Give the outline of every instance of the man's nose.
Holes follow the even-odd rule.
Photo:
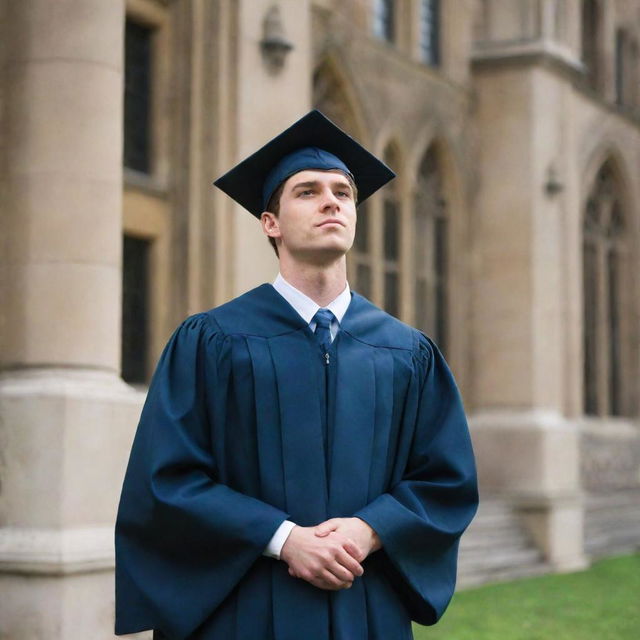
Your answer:
[[[329,189],[323,192],[323,199],[321,207],[321,210],[326,211],[326,210],[333,211],[337,210],[340,206],[340,202],[336,195],[334,194],[332,190]]]

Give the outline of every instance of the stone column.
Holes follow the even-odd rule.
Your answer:
[[[268,0],[242,0],[236,3],[238,26],[237,53],[237,85],[233,107],[234,129],[236,137],[232,163],[238,162],[310,110],[311,100],[312,53],[311,48],[311,8],[309,0],[282,0],[276,5]],[[259,284],[272,281],[278,270],[276,258],[256,219],[238,205],[233,205],[231,216],[234,225],[233,256],[233,295],[237,295]],[[269,64],[261,49],[261,41],[265,38],[264,21],[272,6],[278,6],[278,18],[282,31],[293,47],[287,55],[281,67]],[[250,82],[242,79],[252,78]]]
[[[121,292],[122,109],[124,0],[26,0],[5,3],[4,108],[2,162],[2,187],[0,283],[0,636],[10,638],[111,638],[113,633],[113,524],[119,490],[141,398],[119,379]]]
[[[579,429],[567,406],[567,370],[573,357],[566,339],[567,300],[576,293],[567,289],[568,208],[576,201],[567,179],[574,142],[571,115],[571,86],[564,75],[571,72],[565,52],[549,54],[547,44],[532,38],[528,45],[530,52],[514,51],[511,44],[489,43],[478,52],[475,68],[480,185],[477,203],[478,220],[474,237],[476,261],[473,344],[474,377],[472,430],[478,459],[481,488],[488,493],[499,493],[511,499],[549,563],[557,570],[572,570],[583,566],[583,510],[579,469]]]

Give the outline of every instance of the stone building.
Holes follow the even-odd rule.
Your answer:
[[[253,218],[211,186],[211,180],[315,105],[396,169],[399,177],[360,210],[357,240],[349,261],[350,284],[398,317],[425,330],[441,344],[459,382],[470,418],[487,512],[472,527],[461,569],[487,556],[498,515],[531,546],[543,570],[565,571],[585,566],[591,557],[633,549],[640,539],[640,282],[640,2],[633,0],[55,0],[0,1],[0,636],[14,640],[112,638],[113,572],[112,526],[128,451],[150,373],[169,333],[187,314],[213,306],[275,276],[277,263]],[[479,564],[474,579],[491,578],[490,566]]]

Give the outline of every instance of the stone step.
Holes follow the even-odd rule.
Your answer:
[[[478,514],[461,540],[459,559],[459,583],[463,586],[471,586],[488,582],[508,580],[526,576],[543,574],[549,571],[549,567],[543,562],[542,555],[534,545],[519,519],[510,506],[508,502],[497,499],[481,500]]]
[[[640,507],[636,505],[618,505],[614,507],[607,507],[603,506],[599,507],[587,506],[584,513],[596,516],[609,517],[621,517],[630,520],[636,520],[640,519]]]
[[[636,535],[640,541],[640,519],[635,517],[631,518],[625,518],[620,514],[614,518],[605,517],[600,514],[592,514],[587,514],[585,528],[588,537],[592,535],[607,534],[619,534]]]
[[[502,510],[509,511],[510,507],[509,503],[505,500],[499,497],[497,497],[481,495],[479,509],[499,511]]]
[[[466,532],[475,535],[501,535],[510,536],[522,531],[522,525],[514,514],[510,520],[503,520],[499,522],[492,519],[473,521]],[[483,516],[477,516],[480,518]]]
[[[637,506],[639,497],[637,488],[629,488],[625,489],[621,489],[606,491],[598,493],[587,493],[585,502],[588,504],[614,504],[618,503],[623,504],[632,504]]]
[[[511,537],[513,535],[521,534],[523,530],[522,523],[514,513],[510,520],[497,523],[489,522],[481,520],[475,521],[468,527],[467,532],[473,535],[483,536],[487,535]]]
[[[470,559],[477,557],[481,558],[503,552],[508,553],[516,553],[524,550],[528,550],[532,548],[531,542],[526,539],[515,539],[493,544],[476,544],[472,541],[460,546],[459,556]]]
[[[595,494],[587,494],[585,502],[585,552],[593,557],[597,557],[620,553],[626,553],[640,550],[640,493],[638,489],[616,490],[612,489],[606,492]]]
[[[460,559],[460,565],[466,570],[474,572],[483,568],[497,567],[524,566],[532,564],[537,564],[541,559],[540,552],[536,549],[528,548],[513,550],[498,550],[490,556],[485,555],[463,556]]]
[[[531,543],[529,539],[520,533],[509,536],[477,536],[470,534],[462,539],[460,547],[460,551],[477,551],[488,552],[495,548],[530,547]]]
[[[529,548],[524,549],[504,551],[500,551],[488,556],[460,557],[459,563],[461,572],[466,573],[474,573],[485,570],[497,570],[520,567],[534,566],[542,563],[542,558],[540,553],[537,549]]]
[[[495,529],[514,528],[512,527],[519,528],[513,514],[509,515],[494,515],[478,514],[469,526],[469,530],[478,529],[487,529],[491,530]]]
[[[633,526],[633,523],[625,523],[622,521],[615,526],[611,524],[590,524],[585,527],[586,539],[601,537],[611,536],[615,537],[621,535],[630,538],[634,538],[640,542],[640,526]]]
[[[597,508],[589,507],[585,508],[585,515],[598,519],[606,519],[614,522],[620,519],[630,522],[640,523],[640,509],[637,505],[630,506],[632,505],[624,506],[620,505],[614,508],[609,508],[601,507]]]
[[[586,538],[587,540],[605,537],[622,537],[633,540],[635,539],[640,546],[640,528],[628,526],[626,527],[622,526],[618,528],[609,527],[595,528],[590,527],[586,528]]]
[[[488,583],[503,582],[530,577],[535,577],[549,573],[551,570],[550,565],[540,562],[535,564],[526,566],[520,566],[491,570],[491,569],[480,572],[460,572],[458,576],[458,585],[462,588],[467,588],[477,586]]]
[[[478,513],[479,516],[506,516],[507,518],[511,516],[512,510],[510,504],[505,501],[497,499],[484,499],[481,497]]]
[[[512,513],[498,516],[479,513],[475,520],[473,521],[462,539],[461,546],[463,548],[480,547],[508,545],[513,542],[522,543],[527,543],[528,539],[516,515]]]
[[[588,548],[601,546],[609,544],[622,544],[640,549],[640,540],[637,535],[631,535],[623,531],[617,533],[612,531],[609,535],[590,536],[587,541],[586,546]]]
[[[478,538],[471,536],[464,538],[460,546],[460,552],[467,552],[474,553],[478,552],[485,553],[490,552],[494,549],[505,549],[528,548],[532,546],[528,538],[524,538],[521,535],[502,538],[498,537],[492,539],[487,537]]]
[[[614,518],[605,517],[600,514],[588,513],[586,514],[586,526],[593,529],[620,529],[623,522],[628,527],[637,529],[640,528],[640,519],[636,518],[625,518],[621,516],[621,514]]]

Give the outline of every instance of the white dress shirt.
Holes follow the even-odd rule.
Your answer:
[[[286,281],[279,272],[273,286],[276,290],[295,310],[309,325],[310,329],[315,332],[316,324],[312,319],[321,307],[313,300]],[[334,315],[330,328],[331,340],[333,341],[339,329],[339,325],[343,318],[351,301],[350,287],[346,282],[345,289],[331,302],[324,308],[329,309]],[[281,550],[296,523],[286,520],[279,527],[269,542],[263,554],[267,556],[279,559]]]

